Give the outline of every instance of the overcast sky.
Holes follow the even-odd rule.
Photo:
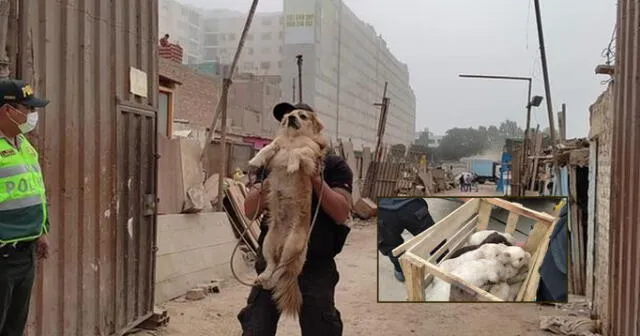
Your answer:
[[[372,24],[399,60],[408,64],[411,84],[417,98],[416,130],[427,128],[440,135],[452,127],[472,127],[497,124],[509,117],[523,127],[527,119],[525,110],[527,89],[527,82],[463,79],[456,77],[461,73],[534,77],[533,95],[545,95],[538,45],[533,0],[344,0],[345,4],[362,20]],[[601,54],[608,45],[615,25],[616,0],[540,0],[549,71],[552,103],[556,112],[560,110],[562,102],[567,104],[567,137],[585,137],[590,123],[588,109],[605,87],[601,82],[607,77],[594,74],[595,65],[605,62]],[[180,0],[204,8],[226,8],[247,12],[252,0]],[[532,128],[539,124],[542,129],[548,126],[546,102],[532,112]],[[260,0],[258,11],[282,11],[282,0]]]

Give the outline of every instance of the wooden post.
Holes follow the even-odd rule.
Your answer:
[[[415,302],[425,302],[425,265],[408,254],[403,256],[399,259],[405,278],[405,283],[407,291],[408,301]]]
[[[201,156],[202,169],[206,171],[207,166],[204,162],[208,162],[208,149],[211,145],[213,135],[215,131],[218,115],[222,114],[221,141],[221,146],[222,156],[220,173],[218,183],[218,194],[219,199],[217,205],[217,210],[222,212],[223,208],[224,182],[227,175],[223,175],[226,171],[227,160],[226,145],[226,122],[227,112],[226,114],[228,94],[234,71],[238,62],[247,35],[258,4],[258,0],[253,0],[245,25],[243,29],[235,55],[230,68],[224,80],[221,94],[211,126],[206,133],[205,142]]]
[[[530,190],[534,190],[539,161],[539,157],[542,145],[543,135],[539,133],[539,125],[537,125],[536,135],[536,139],[534,151],[533,169],[531,182],[530,186]]]
[[[8,35],[8,28],[9,16],[11,5],[9,0],[0,0],[0,79],[7,79],[10,74],[10,60],[8,56],[6,51]]]
[[[563,144],[566,140],[566,104],[562,103],[562,109],[558,114],[559,133],[560,137],[559,142]]]

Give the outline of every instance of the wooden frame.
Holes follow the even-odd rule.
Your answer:
[[[167,107],[167,115],[166,122],[167,120],[166,131],[167,136],[170,140],[172,138],[172,134],[174,114],[174,91],[167,87],[163,86],[159,86],[159,92],[162,93],[167,94],[168,98]]]
[[[487,230],[492,209],[495,206],[509,211],[505,232],[514,233],[520,216],[533,219],[535,223],[523,247],[527,251],[532,255],[528,274],[517,296],[515,301],[534,301],[540,277],[538,272],[548,248],[548,244],[556,220],[554,216],[527,208],[500,198],[475,198],[467,200],[464,204],[428,229],[401,245],[392,251],[393,255],[399,258],[405,277],[405,284],[409,301],[425,301],[425,290],[435,276],[453,285],[452,290],[456,288],[467,294],[471,301],[502,301],[501,299],[440,268],[437,263],[446,260],[449,253],[463,246],[474,231]]]

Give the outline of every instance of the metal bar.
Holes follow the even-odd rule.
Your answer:
[[[514,80],[531,81],[531,78],[529,77],[506,76],[490,75],[477,75],[463,74],[459,74],[459,77],[466,78],[476,78],[491,79],[510,80]]]
[[[556,143],[556,139],[554,118],[550,87],[549,77],[547,63],[546,52],[542,27],[541,15],[540,8],[539,0],[534,0],[536,16],[538,37],[540,46],[540,51],[545,91],[547,108],[548,112],[549,124],[551,135],[552,145],[555,149]]]
[[[298,73],[298,93],[299,91],[298,102],[301,103],[302,103],[302,64],[303,60],[302,59],[302,55],[297,55],[296,57],[297,61]]]
[[[526,167],[527,163],[526,156],[528,155],[529,141],[529,136],[528,138],[529,133],[531,114],[531,99],[532,81],[530,77],[528,80],[528,96],[527,111],[526,126],[524,134],[523,149],[521,161],[522,161],[522,167]],[[523,190],[526,188],[522,188],[520,196],[524,196],[525,191]],[[527,169],[523,170],[525,175],[524,179],[526,182],[526,175]]]

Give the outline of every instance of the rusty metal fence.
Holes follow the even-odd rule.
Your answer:
[[[638,220],[640,216],[640,197],[638,191],[640,187],[640,99],[640,68],[637,64],[640,60],[640,29],[640,3],[636,0],[618,0],[615,83],[615,98],[612,152],[610,241],[609,320],[604,321],[604,330],[607,335],[624,336],[640,335],[640,228]]]
[[[40,117],[40,125],[31,137],[40,153],[49,204],[51,256],[39,264],[27,330],[28,336],[87,335],[118,335],[153,313],[156,173],[156,115],[158,88],[157,41],[158,35],[158,0],[87,0],[77,1],[55,0],[12,0],[8,42],[9,55],[12,61],[12,75],[30,81],[38,93],[51,101]],[[134,81],[129,77],[132,66],[147,75]],[[146,90],[146,95],[132,95],[133,82],[138,90]]]

